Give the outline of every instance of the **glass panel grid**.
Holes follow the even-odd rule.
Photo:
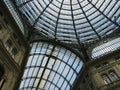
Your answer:
[[[31,90],[36,89],[55,90],[69,90],[76,78],[82,67],[83,63],[81,59],[76,55],[69,50],[63,47],[57,46],[55,46],[51,44],[43,42],[35,42],[31,44],[32,48],[31,49],[30,56],[29,56],[27,64],[25,68],[23,76],[21,80],[21,84],[20,85],[19,90],[23,89],[31,89],[29,88],[33,89]],[[48,52],[49,50],[49,54]]]
[[[115,27],[120,27],[120,1],[118,0],[75,0],[40,0],[42,1],[36,0],[16,0],[16,3],[20,11],[26,16],[33,27],[41,31],[41,33],[52,38],[56,38],[62,42],[69,43],[75,43],[79,42],[79,41],[84,43],[86,42],[90,42],[96,40],[100,37],[105,37],[103,36],[108,35],[113,32],[113,29],[117,28]],[[92,35],[89,33],[88,32],[93,32],[93,34]],[[77,35],[79,37],[76,37],[76,33]],[[86,39],[82,39],[85,37],[86,37]],[[91,38],[90,37],[92,36],[95,36]],[[84,31],[85,31],[86,31],[85,34]],[[76,39],[79,38],[79,40]],[[87,35],[86,32],[88,33]]]
[[[115,38],[117,39],[114,39],[103,44],[93,49],[92,54],[92,58],[96,58],[111,52],[117,50],[119,47],[120,49],[120,38]]]

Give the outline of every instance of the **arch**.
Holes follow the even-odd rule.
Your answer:
[[[74,52],[71,51],[67,48],[60,45],[57,45],[46,42],[42,42],[38,41],[36,42],[31,43],[31,48],[32,46],[29,56],[27,64],[22,78],[21,84],[19,88],[20,89],[24,88],[25,87],[30,88],[28,87],[32,84],[34,88],[34,84],[36,88],[37,89],[42,88],[46,90],[49,90],[46,88],[50,88],[53,83],[55,84],[55,88],[58,87],[63,90],[70,89],[70,88],[74,82],[78,74],[81,70],[83,65],[83,62],[81,58],[77,56]],[[49,86],[48,84],[49,80],[51,82]],[[39,80],[36,79],[39,77]],[[32,79],[34,76],[34,80]],[[29,80],[26,79],[29,78]],[[43,80],[44,82],[42,82]],[[44,83],[44,85],[42,84]]]

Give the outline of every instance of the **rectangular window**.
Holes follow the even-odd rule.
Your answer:
[[[10,53],[10,55],[14,58],[17,53],[17,49],[15,48],[14,47]]]
[[[113,71],[110,71],[109,74],[113,82],[114,81],[118,81],[119,79],[118,75]]]
[[[10,39],[6,41],[5,44],[6,49],[9,50],[12,45],[12,41]]]
[[[104,74],[103,73],[102,78],[105,84],[110,84],[111,82],[108,76],[109,75]]]

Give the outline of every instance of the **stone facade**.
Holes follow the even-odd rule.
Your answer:
[[[94,59],[94,61],[91,61],[86,64],[78,78],[76,84],[73,89],[74,90],[119,90],[120,88],[120,50],[116,50],[118,51],[114,51],[114,52],[109,54],[109,55],[104,56],[100,58]]]
[[[2,7],[4,6],[1,2],[0,4],[0,90],[17,90],[16,88],[18,83],[18,79],[19,80],[23,65],[25,62],[23,61],[25,58],[27,54],[26,54],[29,49],[29,47],[27,43],[24,38],[23,34],[22,33],[17,26],[14,21],[12,17],[9,13],[9,12],[6,8]]]

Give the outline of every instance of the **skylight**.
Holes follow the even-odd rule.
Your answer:
[[[35,43],[31,43],[32,47],[28,60],[21,82],[19,89],[20,90],[55,90],[70,90],[70,89],[76,78],[79,72],[80,72],[83,65],[83,61],[76,55],[69,50],[63,47],[54,45],[48,43],[42,42],[33,42]]]
[[[80,43],[91,42],[95,40],[97,40],[104,37],[106,35],[108,35],[113,32],[113,31],[116,27],[120,27],[120,1],[118,0],[16,0],[16,3],[20,11],[28,18],[28,22],[30,23],[32,27],[37,29],[40,30],[43,35],[48,36],[54,39],[56,39],[62,42],[67,43],[71,43],[76,44]]]
[[[96,48],[93,49],[92,54],[92,58],[96,58],[101,56],[104,55],[105,55],[118,49],[120,49],[120,38],[116,38],[116,39],[109,41],[101,45],[96,47]]]

